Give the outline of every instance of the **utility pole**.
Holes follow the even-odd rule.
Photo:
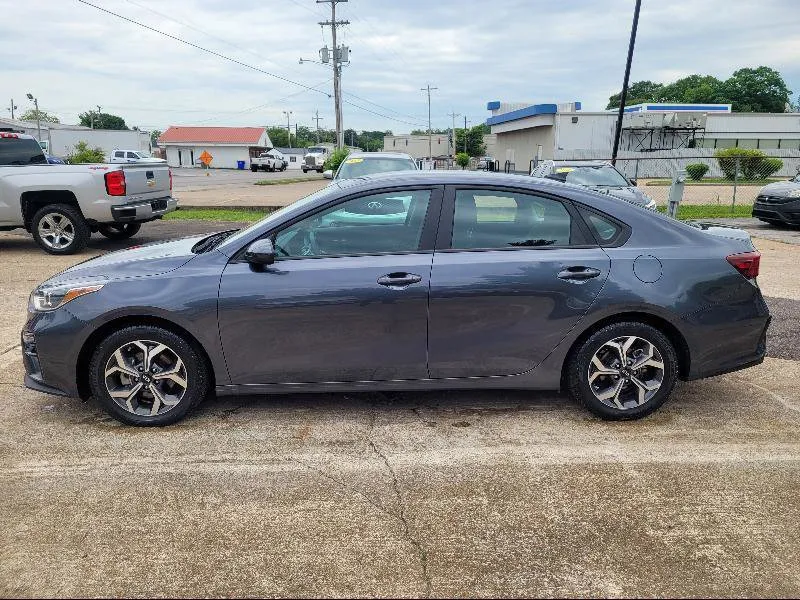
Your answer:
[[[286,114],[287,122],[287,131],[288,143],[288,147],[291,148],[291,137],[290,116],[293,111],[282,111],[285,116]]]
[[[455,118],[462,115],[459,113],[452,112],[449,115],[452,119],[451,135],[453,152],[452,153],[453,158],[455,158],[456,150],[455,122]]]
[[[324,3],[329,3],[331,6],[331,20],[318,23],[322,26],[330,26],[332,34],[332,43],[333,49],[332,64],[334,79],[334,93],[336,125],[336,147],[341,149],[344,145],[342,115],[341,82],[341,67],[343,62],[349,62],[349,50],[346,46],[337,47],[337,27],[341,25],[348,25],[349,21],[344,20],[336,21],[336,5],[341,2],[346,2],[349,0],[316,0],[317,4]],[[321,50],[322,63],[327,62],[327,47]]]
[[[467,118],[465,114],[464,119],[464,153],[467,153]]]
[[[319,121],[325,118],[323,118],[319,116],[319,112],[317,109],[315,112],[315,117],[312,119],[316,121],[316,143],[319,144],[320,142],[320,132]]]
[[[638,26],[639,15],[641,4],[641,0],[636,0],[633,19],[626,65],[622,90],[621,95],[612,154],[612,165],[616,162],[621,134],[623,114],[627,97],[628,87],[633,54]]]
[[[427,91],[428,111],[428,126],[429,148],[429,158],[433,159],[432,158],[432,141],[431,118],[431,96],[430,91],[439,89],[435,87],[431,88],[430,84],[426,84],[426,88],[421,88],[421,91]]]
[[[15,119],[15,111],[18,107],[14,104],[14,101],[12,97],[10,106],[11,116],[12,119]]]
[[[89,110],[90,116],[90,128],[94,130],[94,111]],[[101,107],[100,105],[96,105],[97,109],[98,121],[101,111]]]

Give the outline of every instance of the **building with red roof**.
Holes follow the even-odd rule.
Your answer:
[[[167,163],[173,167],[202,167],[201,157],[205,152],[212,157],[209,167],[236,169],[243,165],[245,169],[249,169],[250,159],[273,147],[265,127],[215,127],[171,126],[158,139],[159,146],[165,149]]]

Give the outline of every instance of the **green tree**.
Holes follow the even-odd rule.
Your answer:
[[[35,122],[37,119],[37,115],[40,122],[55,123],[60,123],[59,118],[44,111],[43,110],[29,109],[19,117],[21,120]]]
[[[285,127],[273,126],[267,128],[268,135],[274,147],[283,148],[288,147],[289,143],[288,133]]]
[[[481,124],[466,130],[466,153],[470,156],[482,156],[485,152],[485,146],[483,142],[483,137],[489,128],[485,124]],[[461,128],[456,128],[456,152],[464,152],[465,129]]]
[[[90,148],[87,141],[80,141],[75,144],[73,152],[66,157],[66,161],[70,164],[101,163],[105,162],[105,156],[103,151],[100,147]]]
[[[723,82],[713,76],[691,75],[661,87],[661,101],[669,102],[686,103],[713,103],[720,102],[723,95]]]
[[[739,112],[784,112],[786,104],[790,102],[791,93],[781,75],[773,69],[765,66],[760,66],[754,69],[750,68],[743,68],[735,71],[731,77],[725,81],[722,87],[723,94],[732,105],[733,110]]]
[[[115,130],[127,130],[129,129],[125,123],[124,119],[115,115],[107,113],[93,111],[89,111],[84,113],[79,114],[79,125],[87,127],[92,127],[96,129]]]
[[[460,152],[456,154],[456,163],[463,169],[467,167],[469,163],[470,158],[469,154],[464,152]]]
[[[626,101],[626,105],[631,105],[646,102],[650,102],[659,101],[661,97],[661,91],[664,87],[663,84],[657,83],[648,80],[635,82],[629,85]],[[620,91],[610,97],[606,109],[610,109],[619,108],[621,93]]]
[[[162,131],[158,130],[154,130],[150,132],[150,136],[151,144],[154,147],[158,145],[157,142],[158,138],[162,135]]]
[[[349,150],[346,148],[342,148],[331,153],[324,163],[323,168],[325,170],[331,170],[335,173],[339,166],[345,159],[349,153]]]

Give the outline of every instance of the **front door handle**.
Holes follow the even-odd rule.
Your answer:
[[[570,266],[558,273],[558,278],[565,280],[576,281],[584,281],[599,276],[602,272],[595,268],[580,266]]]
[[[397,272],[395,273],[391,273],[378,278],[377,283],[383,286],[395,288],[403,288],[413,284],[418,283],[422,280],[421,276],[411,273]]]

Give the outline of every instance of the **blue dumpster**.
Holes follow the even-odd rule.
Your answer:
[[[237,161],[237,169],[240,170],[244,170],[245,168],[245,161],[240,161]]]

